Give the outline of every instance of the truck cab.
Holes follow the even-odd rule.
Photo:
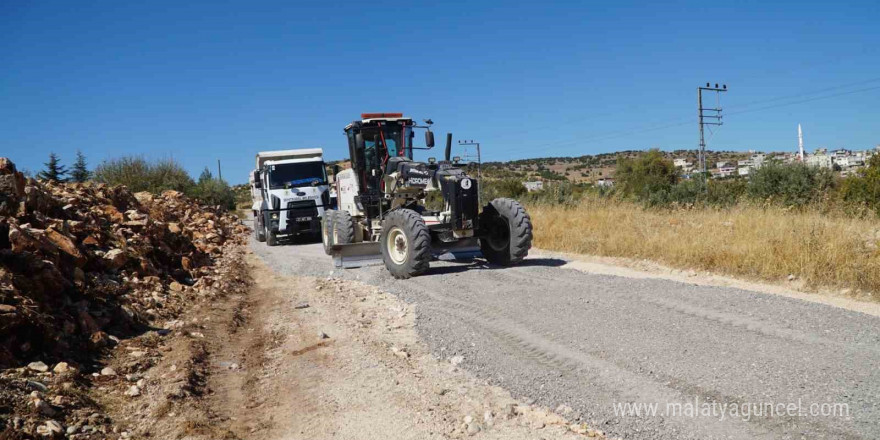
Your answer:
[[[327,210],[331,208],[331,195],[322,148],[287,150],[259,152],[256,157],[256,168],[251,176],[255,235],[258,241],[265,241],[270,246],[276,245],[280,237],[309,234],[316,235],[321,232],[321,220]]]

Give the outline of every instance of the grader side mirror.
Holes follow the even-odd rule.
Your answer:
[[[429,131],[426,131],[425,136],[425,140],[426,146],[427,148],[431,148],[435,146],[434,136],[433,132]]]

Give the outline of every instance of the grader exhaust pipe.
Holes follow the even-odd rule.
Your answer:
[[[445,161],[448,162],[451,160],[452,137],[452,133],[447,133],[446,145],[445,152]]]

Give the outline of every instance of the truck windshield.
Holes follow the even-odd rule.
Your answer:
[[[300,163],[294,163],[271,165],[269,167],[269,179],[270,189],[278,189],[312,185],[315,184],[326,184],[326,176],[323,162],[304,162]]]

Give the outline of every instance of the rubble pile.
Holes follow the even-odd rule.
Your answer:
[[[7,158],[0,158],[0,438],[22,438],[119,439],[130,438],[125,426],[116,425],[99,401],[118,394],[135,400],[147,384],[140,375],[158,357],[165,337],[181,329],[179,317],[199,300],[209,300],[227,292],[239,291],[247,284],[241,245],[246,242],[247,230],[236,217],[216,208],[200,206],[177,191],[167,191],[161,194],[131,193],[126,188],[95,184],[56,184],[26,179]],[[116,362],[119,374],[105,362]]]
[[[63,361],[75,363],[117,343],[119,339],[145,332],[156,320],[173,318],[194,298],[202,295],[221,278],[215,264],[230,246],[245,243],[247,229],[236,217],[218,209],[200,206],[177,191],[167,191],[159,195],[144,193],[131,194],[126,188],[93,183],[77,184],[56,184],[25,179],[8,159],[0,158],[0,368],[20,367],[34,361],[47,362]]]

